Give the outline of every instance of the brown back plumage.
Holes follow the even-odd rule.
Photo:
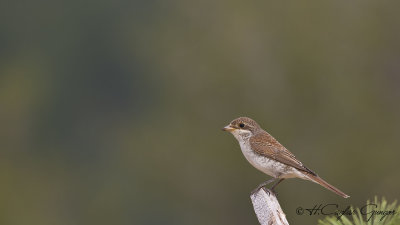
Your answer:
[[[306,167],[288,150],[269,134],[266,131],[262,130],[255,135],[250,138],[250,143],[251,147],[256,153],[269,158],[273,159],[286,165],[288,165],[300,170],[311,174],[316,175],[315,173]]]

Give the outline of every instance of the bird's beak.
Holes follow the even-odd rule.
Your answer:
[[[223,131],[227,131],[230,132],[236,129],[236,128],[233,127],[229,125],[228,125],[223,128],[222,129]]]

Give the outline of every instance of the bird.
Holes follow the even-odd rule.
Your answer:
[[[348,198],[349,196],[324,180],[298,160],[295,156],[272,136],[258,125],[253,119],[246,117],[240,117],[230,122],[227,126],[223,127],[222,130],[230,132],[238,141],[243,154],[249,163],[257,169],[273,178],[262,183],[254,190],[253,189],[252,194],[267,185],[275,181],[278,181],[270,188],[273,192],[277,185],[285,179],[292,178],[298,178],[311,181],[318,184],[344,198]]]

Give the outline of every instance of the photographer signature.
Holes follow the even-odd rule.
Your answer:
[[[316,205],[312,208],[308,208],[298,207],[296,210],[296,214],[299,215],[303,215],[306,210],[310,216],[315,215],[334,215],[337,219],[338,220],[344,215],[350,216],[353,215],[358,214],[356,210],[349,206],[347,206],[344,210],[340,210],[338,204],[319,204],[321,205]],[[367,204],[360,208],[360,213],[365,216],[367,217],[367,221],[369,221],[375,216],[380,216],[380,220],[378,221],[382,221],[385,217],[390,215],[394,215],[397,213],[396,210],[376,210],[378,206],[376,204],[370,203],[372,204]]]

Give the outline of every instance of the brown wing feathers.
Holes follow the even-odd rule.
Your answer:
[[[297,160],[293,154],[266,132],[263,132],[258,134],[251,137],[250,141],[251,147],[256,153],[275,160],[282,163],[296,168],[300,170],[311,174],[316,175],[315,173],[306,167],[298,160]]]

